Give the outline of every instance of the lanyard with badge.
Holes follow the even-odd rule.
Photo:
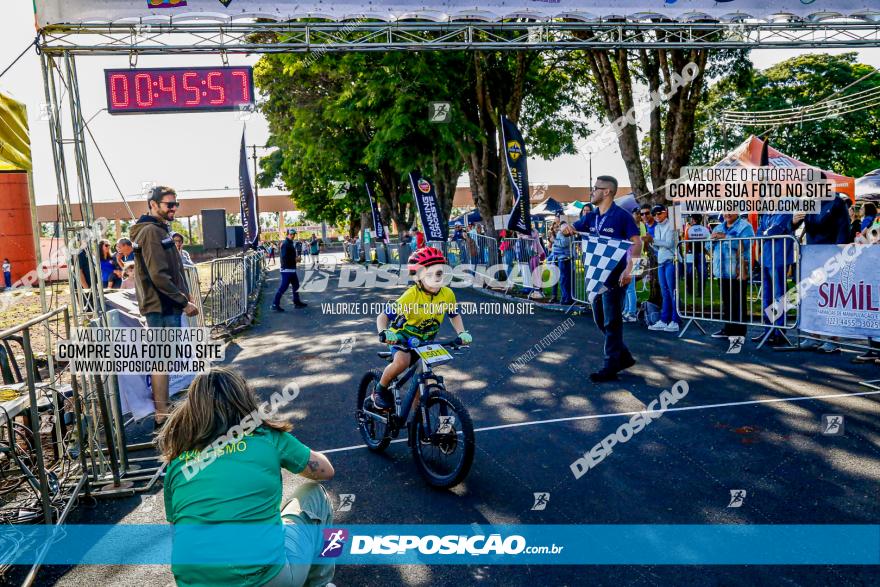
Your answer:
[[[608,219],[610,209],[603,217],[597,210],[594,220],[594,229],[597,236],[601,236],[601,231]],[[602,221],[603,222],[599,223],[599,217],[602,216]]]

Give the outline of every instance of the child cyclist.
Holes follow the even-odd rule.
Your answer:
[[[472,337],[464,328],[462,319],[457,311],[455,295],[450,288],[442,285],[446,260],[440,250],[432,247],[425,247],[414,252],[408,259],[408,269],[415,283],[404,292],[393,304],[389,304],[385,311],[377,316],[376,324],[380,340],[392,346],[393,360],[385,369],[372,397],[375,407],[385,411],[393,407],[393,395],[388,388],[393,379],[406,370],[411,364],[412,354],[407,345],[408,339],[415,337],[421,342],[431,342],[438,332],[445,316],[448,315],[461,343],[465,345],[472,343]]]

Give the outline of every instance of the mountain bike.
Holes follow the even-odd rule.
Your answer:
[[[376,452],[384,451],[401,430],[406,430],[408,443],[419,472],[431,486],[442,488],[454,487],[465,478],[473,462],[475,443],[473,423],[465,406],[455,394],[446,389],[443,377],[433,372],[433,366],[451,361],[454,357],[450,350],[458,351],[462,346],[459,340],[423,344],[415,337],[406,342],[407,349],[414,354],[412,364],[389,385],[394,397],[394,411],[381,411],[374,407],[371,397],[382,371],[375,369],[365,373],[358,388],[356,418],[358,428],[369,450]],[[391,362],[392,352],[379,352],[378,356]]]

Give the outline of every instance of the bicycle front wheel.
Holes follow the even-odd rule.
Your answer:
[[[425,430],[424,422],[420,419],[413,427],[412,451],[418,470],[431,486],[441,488],[450,488],[460,483],[467,475],[473,462],[475,447],[474,427],[470,416],[462,401],[454,394],[440,387],[429,394],[426,407],[431,430]]]

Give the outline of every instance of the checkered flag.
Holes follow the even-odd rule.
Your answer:
[[[595,297],[606,290],[605,283],[612,272],[625,256],[632,243],[627,241],[605,237],[598,237],[590,235],[584,238],[582,245],[583,249],[583,259],[585,275],[585,287],[589,302],[593,303]]]

